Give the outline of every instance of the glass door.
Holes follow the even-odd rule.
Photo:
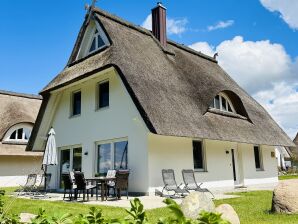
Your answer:
[[[62,174],[68,173],[71,171],[82,171],[82,147],[73,147],[75,148],[71,148],[61,149],[60,156],[60,187],[63,188],[62,178]]]

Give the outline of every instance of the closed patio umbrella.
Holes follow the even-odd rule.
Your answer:
[[[46,193],[47,182],[46,177],[47,179],[47,167],[51,165],[56,165],[58,164],[57,153],[55,137],[55,132],[53,128],[51,128],[48,134],[48,137],[46,146],[42,163],[43,168],[44,172],[45,184],[45,191]]]

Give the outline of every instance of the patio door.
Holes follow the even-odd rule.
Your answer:
[[[60,150],[60,185],[61,189],[63,187],[62,182],[62,177],[61,179],[62,174],[67,173],[71,171],[82,171],[82,148],[80,147],[67,147],[69,148],[64,148]]]

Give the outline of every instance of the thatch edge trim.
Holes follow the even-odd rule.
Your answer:
[[[33,99],[42,100],[42,96],[38,95],[30,94],[20,93],[9,91],[4,90],[0,90],[0,94],[5,95],[20,97],[31,99]]]

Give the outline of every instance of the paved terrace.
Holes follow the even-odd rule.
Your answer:
[[[253,191],[260,190],[273,190],[276,185],[270,184],[263,184],[261,185],[257,185],[246,188],[236,188],[214,189],[210,189],[214,195],[216,200],[221,199],[235,198],[240,196],[230,194],[228,193],[243,192]],[[128,208],[130,207],[130,200],[135,197],[129,197],[128,199],[124,195],[121,200],[117,200],[110,198],[106,201],[101,201],[99,196],[99,201],[95,201],[95,197],[89,197],[89,202],[81,202],[81,198],[76,201],[70,201],[66,200],[65,203],[81,203],[91,205],[99,205],[119,207]],[[145,209],[152,209],[156,208],[165,207],[166,205],[162,202],[164,199],[163,197],[155,196],[142,196],[138,197],[143,204]],[[61,201],[63,201],[63,194],[59,193],[48,193],[46,198],[37,197],[35,198],[28,196],[17,196],[21,198],[36,200]],[[179,205],[182,200],[181,198],[176,198],[175,200]],[[208,192],[206,195],[211,196]]]

